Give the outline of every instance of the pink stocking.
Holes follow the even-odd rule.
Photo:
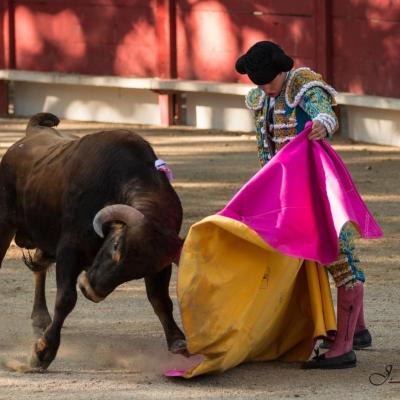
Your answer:
[[[361,308],[363,300],[363,282],[359,282],[352,288],[347,288],[344,286],[338,287],[337,308],[337,332],[335,340],[330,349],[325,355],[326,358],[330,358],[342,355],[352,350],[353,342],[353,338]]]
[[[357,322],[356,327],[356,328],[355,332],[357,333],[361,331],[366,329],[366,326],[364,316],[364,309],[363,304],[362,302],[361,306]]]

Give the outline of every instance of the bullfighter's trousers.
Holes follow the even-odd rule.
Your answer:
[[[336,261],[326,266],[333,278],[337,287],[340,287],[344,285],[349,288],[354,286],[358,281],[365,282],[365,276],[362,264],[357,254],[354,242],[354,229],[352,224],[348,223],[343,226],[339,236],[339,255]]]

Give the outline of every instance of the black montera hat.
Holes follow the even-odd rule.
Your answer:
[[[241,74],[247,74],[252,82],[258,85],[263,85],[270,82],[281,72],[285,72],[291,70],[293,66],[293,59],[285,54],[281,47],[274,43],[269,41],[260,41],[253,45],[245,54],[238,58],[235,67],[237,72]]]

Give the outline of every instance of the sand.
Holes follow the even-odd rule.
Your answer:
[[[358,240],[357,244],[366,267],[367,277],[365,306],[366,316],[373,339],[373,348],[357,352],[358,367],[347,370],[325,371],[303,371],[297,365],[278,362],[245,364],[219,375],[199,377],[190,381],[163,377],[163,372],[182,362],[182,357],[168,354],[161,326],[147,300],[143,280],[124,284],[100,304],[91,303],[79,293],[77,306],[67,319],[62,334],[62,342],[56,359],[45,373],[23,373],[32,344],[30,317],[33,295],[33,277],[22,261],[20,249],[13,245],[9,249],[0,274],[0,399],[144,399],[248,399],[252,398],[361,399],[369,398],[400,399],[400,373],[400,162],[400,148],[356,143],[336,138],[332,144],[345,161],[365,201],[385,231],[385,239],[369,241]],[[183,236],[193,223],[221,209],[232,196],[258,169],[253,135],[177,127],[166,129],[134,126],[136,130],[151,142],[159,157],[167,160],[174,173],[174,185],[181,198],[184,210]],[[0,153],[4,152],[10,145],[23,135],[26,119],[0,119]],[[120,127],[119,125],[62,121],[60,130],[86,134],[100,129]],[[377,372],[383,374],[388,364],[393,365],[392,383],[387,382],[379,386],[372,385],[369,380],[370,375]],[[47,295],[50,311],[53,307],[55,294],[55,270],[48,275]],[[170,288],[171,295],[176,305],[176,268]],[[9,367],[22,370],[22,372],[12,372]],[[178,310],[175,306],[175,316],[179,320]]]

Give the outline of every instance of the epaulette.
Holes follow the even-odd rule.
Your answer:
[[[258,88],[252,88],[248,93],[245,98],[245,103],[247,108],[251,110],[258,110],[262,108],[263,107],[266,96],[264,91]]]
[[[299,103],[305,92],[311,88],[315,87],[319,87],[323,89],[331,95],[331,104],[336,106],[335,97],[337,94],[336,90],[334,89],[323,80],[321,75],[313,71],[309,68],[305,67],[301,67],[290,72],[286,87],[285,94],[285,100],[288,106],[295,108]]]

